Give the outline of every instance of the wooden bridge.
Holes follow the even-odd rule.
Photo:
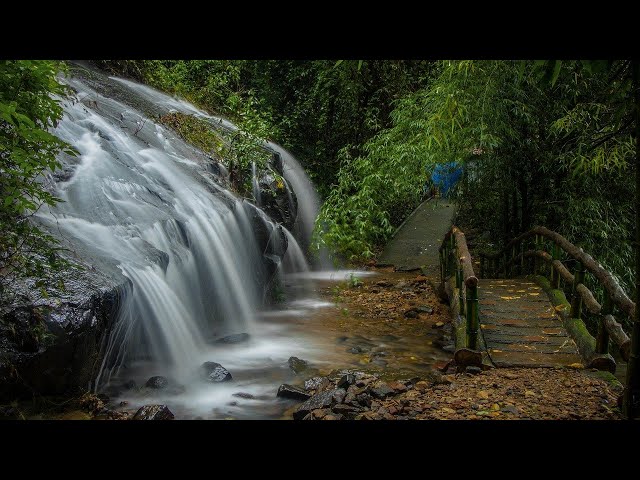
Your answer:
[[[454,329],[456,341],[455,362],[460,366],[501,367],[551,367],[594,368],[615,373],[616,363],[609,350],[611,343],[619,349],[619,356],[628,363],[627,384],[621,400],[624,412],[630,419],[638,414],[638,345],[633,345],[614,315],[621,315],[633,320],[635,313],[635,304],[620,286],[615,278],[589,255],[560,235],[543,227],[536,227],[514,239],[498,252],[479,254],[475,263],[470,254],[464,233],[454,225],[445,236],[439,249],[441,286],[447,294],[455,314]],[[597,323],[597,334],[593,337],[585,325],[584,319]],[[592,289],[601,292],[602,302],[597,301]],[[572,274],[564,263],[572,263],[576,266]],[[475,272],[474,265],[479,268],[479,276]]]

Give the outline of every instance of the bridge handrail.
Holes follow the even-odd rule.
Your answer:
[[[538,273],[540,261],[550,265],[551,286],[555,289],[560,288],[560,278],[572,285],[572,293],[570,317],[581,319],[583,304],[591,313],[599,316],[598,334],[596,340],[596,353],[607,355],[608,351],[609,338],[613,339],[620,349],[622,357],[628,362],[631,343],[629,338],[612,315],[616,306],[632,320],[634,316],[636,305],[628,296],[615,277],[590,255],[558,233],[541,226],[537,226],[511,240],[504,248],[494,253],[480,253],[480,277],[484,276],[485,264],[488,260],[492,264],[495,275],[501,262],[505,278],[511,274],[515,266],[520,262],[520,268],[524,270],[524,258],[535,258],[534,273]],[[583,283],[586,271],[591,273],[604,289],[605,295],[603,304],[599,303],[593,294]],[[560,259],[560,249],[578,262],[574,274],[570,272]],[[552,242],[552,253],[550,254],[543,249],[541,238],[546,238]],[[535,237],[533,248],[525,250],[524,241]]]
[[[478,288],[478,279],[474,272],[472,260],[464,233],[454,225],[446,234],[439,249],[440,255],[441,278],[443,283],[451,270],[455,268],[456,280],[456,286],[459,292],[459,304],[460,314],[465,316],[467,336],[465,346],[472,350],[477,349],[479,324],[477,286]]]

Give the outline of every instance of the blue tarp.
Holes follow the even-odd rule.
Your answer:
[[[438,164],[436,165],[432,174],[431,179],[433,183],[439,190],[441,197],[448,197],[450,192],[455,186],[462,176],[462,166],[455,162],[448,162],[450,163]]]

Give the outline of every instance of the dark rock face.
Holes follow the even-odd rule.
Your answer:
[[[163,376],[154,376],[150,378],[149,378],[145,385],[146,387],[156,389],[162,389],[166,388],[169,384],[169,382],[167,378]]]
[[[66,291],[56,298],[42,298],[38,289],[31,288],[27,285],[20,287],[22,292],[13,306],[0,311],[0,392],[0,402],[33,396],[34,391],[40,394],[58,395],[81,389],[86,389],[96,377],[101,364],[108,336],[117,316],[117,305],[127,290],[127,280],[122,276],[120,284],[95,271],[88,268],[83,271],[70,273],[65,279]]]
[[[166,405],[147,405],[140,408],[135,414],[131,420],[173,420],[175,415],[171,412]]]
[[[288,364],[289,366],[296,374],[301,372],[307,369],[308,365],[308,362],[297,357],[296,357],[291,356],[288,360]]]
[[[202,377],[206,380],[210,382],[215,383],[223,382],[232,380],[232,376],[230,372],[218,363],[214,362],[206,362],[202,364],[200,372]]]
[[[291,385],[286,384],[282,384],[279,388],[277,392],[277,396],[282,398],[286,398],[290,399],[303,401],[308,399],[312,396],[309,393],[302,389]]]
[[[247,341],[251,336],[247,333],[241,333],[239,334],[228,335],[219,339],[215,340],[215,343],[226,344],[232,344],[239,343]]]
[[[278,170],[282,165],[282,161],[280,155],[276,153],[272,159],[277,157],[276,164],[271,163],[266,170],[259,171],[259,176],[258,185],[260,189],[261,197],[261,209],[273,219],[284,226],[289,230],[293,230],[297,214],[297,199],[293,190],[286,180]]]

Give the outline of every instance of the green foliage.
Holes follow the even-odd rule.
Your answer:
[[[10,292],[7,287],[15,278],[37,278],[35,285],[45,296],[52,287],[56,274],[66,263],[58,256],[59,248],[55,240],[36,226],[29,218],[44,204],[53,205],[59,200],[47,190],[42,177],[48,171],[53,171],[60,166],[56,158],[58,153],[76,154],[71,148],[48,131],[57,124],[63,114],[59,99],[69,94],[68,89],[57,80],[56,76],[62,67],[61,63],[49,61],[1,61],[0,67],[0,302],[4,303],[10,300]]]
[[[437,73],[428,86],[397,100],[391,116],[392,125],[380,131],[359,149],[346,148],[341,151],[338,180],[324,204],[316,230],[316,246],[324,242],[346,257],[355,260],[371,257],[389,237],[393,230],[418,203],[422,186],[436,163],[457,161],[465,164],[465,175],[459,193],[461,222],[467,227],[479,229],[489,246],[498,247],[505,241],[536,224],[541,224],[557,231],[584,248],[615,274],[631,294],[633,285],[631,239],[633,231],[632,199],[634,194],[632,157],[635,151],[632,135],[633,124],[629,62],[569,62],[446,61],[439,64]]]
[[[220,157],[223,153],[225,149],[225,144],[220,134],[214,131],[209,123],[204,120],[197,117],[179,112],[173,112],[160,117],[159,122],[169,127],[178,133],[183,139],[204,152],[216,157]]]
[[[362,286],[363,284],[362,280],[358,277],[352,273],[351,272],[347,281],[347,284],[349,288],[357,288]]]

